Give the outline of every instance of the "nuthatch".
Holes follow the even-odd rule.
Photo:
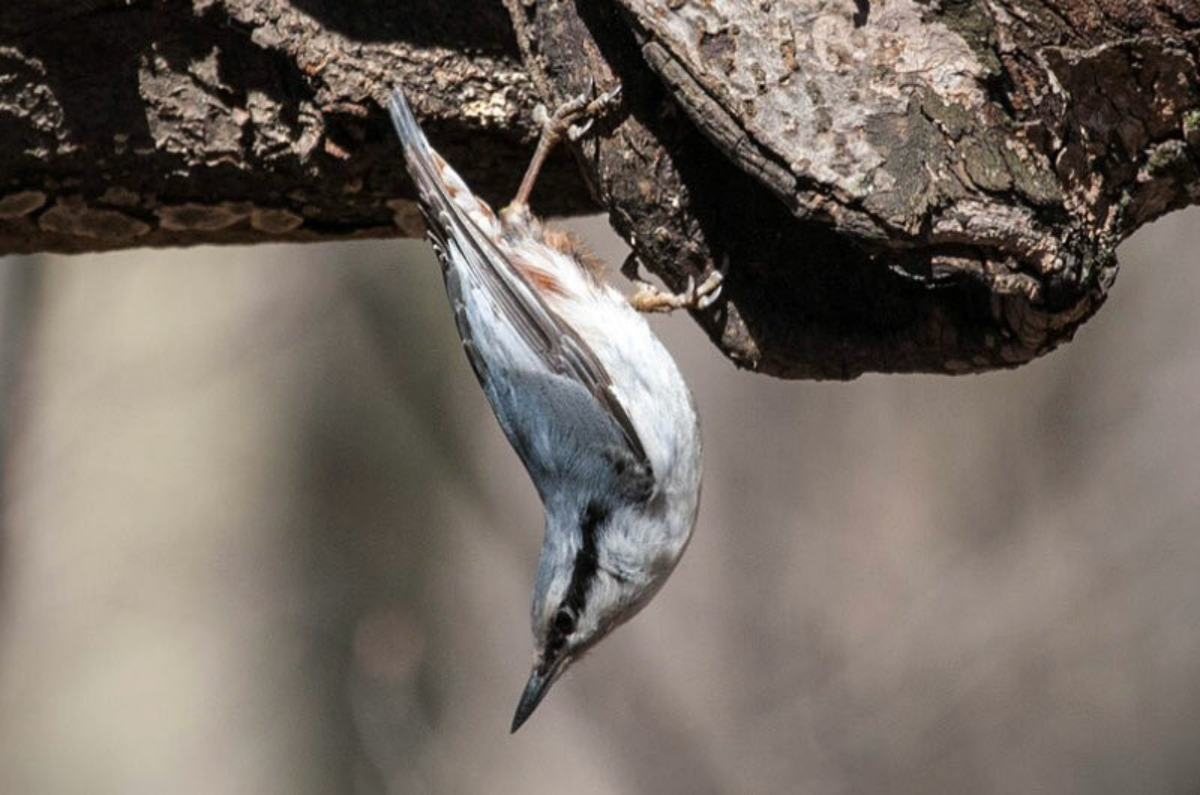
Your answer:
[[[511,725],[516,732],[566,669],[612,630],[635,615],[661,588],[687,546],[696,519],[701,479],[701,444],[695,402],[673,359],[644,320],[621,294],[603,280],[598,261],[571,235],[533,218],[526,202],[546,155],[560,137],[582,133],[572,122],[595,114],[617,99],[620,87],[598,97],[586,94],[562,106],[546,123],[536,153],[513,202],[498,214],[476,196],[427,141],[400,89],[392,93],[390,110],[439,260],[460,336],[472,366],[502,428],[528,472],[546,509],[545,534],[533,590],[532,611],[535,661]],[[633,301],[646,311],[708,305],[720,290],[719,274],[680,297],[642,287]]]

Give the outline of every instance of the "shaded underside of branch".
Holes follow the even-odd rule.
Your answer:
[[[394,83],[406,86],[440,144],[484,196],[501,201],[511,195],[528,160],[537,131],[529,120],[535,101],[502,8],[481,2],[468,18],[440,0],[359,5],[329,2],[147,0],[64,4],[21,1],[0,11],[0,252],[81,251],[152,245],[327,239],[421,233],[420,219],[380,103]],[[547,171],[544,210],[564,214],[594,211],[595,206],[565,154]]]
[[[625,83],[630,113],[601,140],[584,144],[584,160],[619,230],[634,246],[636,256],[677,287],[713,268],[727,269],[725,301],[717,311],[696,316],[717,345],[742,366],[788,377],[849,378],[867,371],[973,372],[1023,363],[1063,343],[1103,302],[1116,273],[1115,246],[1139,225],[1196,199],[1200,96],[1196,58],[1200,11],[1193,3],[1111,5],[1080,0],[1053,3],[808,0],[793,3],[683,2],[676,0],[616,0],[600,3],[507,0],[528,66],[544,98],[562,98],[582,89],[589,74]]]
[[[1063,343],[1102,304],[1116,273],[1115,247],[1139,225],[1197,198],[1200,104],[1197,63],[1200,5],[1193,0],[1115,4],[1092,0],[889,0],[804,0],[758,3],[670,0],[392,0],[353,5],[329,0],[95,0],[67,5],[41,0],[13,0],[0,13],[0,251],[78,251],[143,246],[421,234],[421,223],[382,108],[389,86],[403,83],[431,136],[485,198],[503,203],[519,181],[536,135],[531,109],[620,79],[625,106],[546,170],[535,197],[543,214],[604,210],[635,252],[629,265],[652,271],[675,289],[717,267],[727,272],[722,302],[696,317],[722,352],[741,366],[783,377],[850,378],[867,371],[972,372],[1021,364]]]

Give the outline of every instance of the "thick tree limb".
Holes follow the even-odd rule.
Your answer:
[[[1019,364],[1057,346],[1100,306],[1115,275],[1115,246],[1136,227],[1197,197],[1200,105],[1196,60],[1200,6],[1192,0],[1116,4],[1095,0],[887,0],[799,0],[795,2],[617,0],[607,3],[507,0],[529,66],[543,95],[562,98],[580,90],[588,75],[625,82],[630,113],[610,135],[586,145],[603,201],[638,257],[674,285],[728,262],[726,310],[697,317],[717,344],[739,364],[784,376],[846,378],[869,370],[966,372]]]
[[[716,266],[727,269],[725,301],[697,318],[724,352],[740,365],[787,377],[851,377],[868,370],[965,372],[1019,364],[1057,346],[1100,306],[1115,275],[1114,247],[1140,224],[1195,200],[1200,188],[1199,4],[1195,0],[1113,3],[1102,0],[710,0],[505,0],[509,16],[497,0],[340,3],[329,0],[100,0],[74,4],[12,0],[0,14],[0,250],[21,251],[418,233],[418,220],[379,104],[391,82],[406,84],[439,146],[490,199],[504,201],[519,179],[533,137],[529,112],[538,98],[550,104],[585,89],[589,78],[625,83],[625,110],[576,147],[585,176],[640,262],[676,287]],[[597,206],[562,162],[537,189],[542,211],[571,214]]]
[[[443,149],[485,196],[502,201],[511,195],[527,162],[537,130],[529,119],[535,103],[502,7],[477,2],[468,16],[442,0],[353,4],[319,0],[94,0],[86,4],[12,0],[0,10],[0,251],[79,251],[135,246],[421,234],[420,220],[405,181],[395,142],[380,105],[392,84],[405,84]],[[596,209],[566,155],[560,153],[558,167],[547,169],[546,209],[562,214]]]

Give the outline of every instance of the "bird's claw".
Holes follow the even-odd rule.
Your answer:
[[[566,134],[568,139],[573,142],[580,140],[590,130],[594,123],[594,118],[589,118],[581,125],[570,125],[567,130]]]
[[[560,106],[551,115],[543,104],[534,108],[534,119],[543,129],[536,149],[519,188],[510,205],[514,210],[526,208],[536,180],[547,157],[554,146],[565,136],[574,142],[589,131],[595,117],[615,103],[621,94],[620,84],[597,96],[594,83],[589,79],[588,90]],[[583,124],[576,125],[581,119]]]
[[[641,280],[635,282],[636,290],[629,300],[632,306],[638,311],[646,313],[655,312],[670,312],[681,309],[707,310],[719,298],[724,280],[723,271],[714,269],[707,276],[704,281],[697,285],[694,277],[689,276],[687,289],[678,293],[668,292]]]
[[[603,93],[597,94],[594,79],[589,77],[587,89],[558,107],[552,115],[546,115],[542,107],[543,118],[534,117],[539,123],[549,127],[557,134],[564,134],[572,141],[577,141],[590,130],[596,118],[609,110],[619,102],[623,86],[619,82]],[[576,124],[580,119],[584,120],[582,124]]]

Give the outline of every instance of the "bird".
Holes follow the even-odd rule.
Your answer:
[[[531,615],[535,659],[510,726],[513,733],[523,725],[564,672],[620,625],[632,618],[658,593],[686,549],[696,523],[701,487],[701,437],[695,400],[676,363],[639,312],[708,307],[720,293],[719,275],[678,295],[642,286],[630,301],[604,279],[602,263],[573,235],[535,218],[527,203],[545,158],[560,139],[586,134],[594,118],[620,101],[620,85],[598,95],[593,87],[542,117],[543,127],[535,154],[512,202],[497,213],[476,195],[428,141],[400,87],[390,92],[389,110],[443,275],[463,349],[505,435],[529,474],[546,512],[544,534],[533,587]]]

